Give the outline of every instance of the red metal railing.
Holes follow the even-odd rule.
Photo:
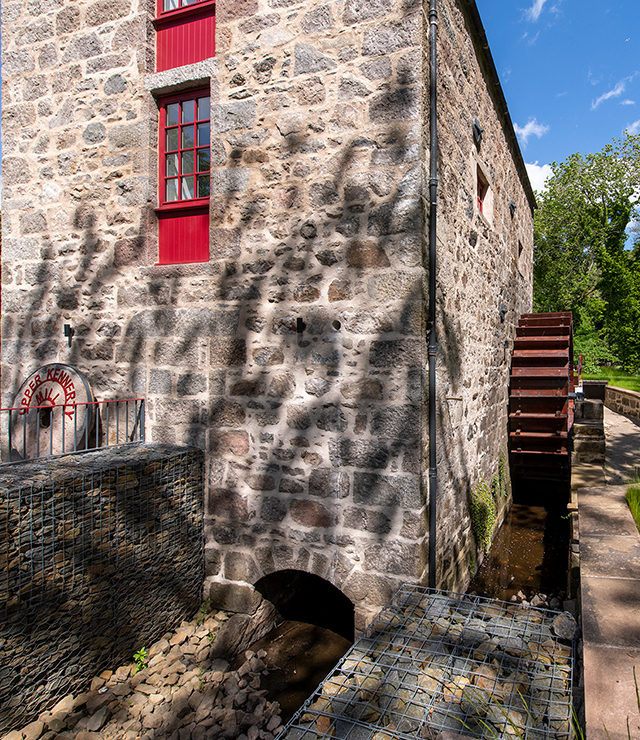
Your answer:
[[[0,409],[8,441],[8,463],[92,450],[125,444],[145,442],[145,403],[143,398],[132,398],[103,401]]]

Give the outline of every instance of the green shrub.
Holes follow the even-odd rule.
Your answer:
[[[496,504],[490,485],[482,478],[471,490],[469,496],[469,500],[472,528],[475,536],[478,543],[481,543],[485,551],[488,551],[491,544],[491,538],[497,515]]]
[[[640,485],[635,485],[635,484],[628,487],[626,495],[626,499],[640,533]]]

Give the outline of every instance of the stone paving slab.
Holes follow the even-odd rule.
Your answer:
[[[598,537],[583,537],[581,543],[581,552],[585,562],[582,570],[583,576],[611,576],[619,578],[630,578],[630,572],[640,573],[640,537],[633,535],[622,535],[604,536]]]
[[[578,494],[579,512],[582,623],[583,635],[586,733],[588,740],[626,740],[640,737],[640,718],[633,672],[634,666],[640,679],[640,536],[625,499],[626,485],[580,489]]]
[[[579,493],[580,528],[581,538],[604,535],[624,535],[637,536],[638,532],[625,499],[626,486],[605,487],[581,489]]]
[[[638,678],[640,680],[640,650],[599,646],[592,646],[584,652],[585,671],[590,677],[590,700],[586,705],[586,722],[588,729],[588,740],[628,740],[628,736],[625,719],[629,718],[629,730],[631,738],[640,738],[640,713],[638,709],[633,670],[635,665]],[[622,716],[620,707],[626,708]]]
[[[576,464],[572,463],[571,482],[571,486],[574,490],[579,488],[604,485],[606,481],[604,466],[601,464],[588,463],[580,461]]]
[[[640,649],[640,580],[596,577],[582,575],[582,609],[584,642],[602,645],[636,648]]]

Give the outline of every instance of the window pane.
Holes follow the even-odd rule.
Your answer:
[[[195,2],[197,2],[197,0],[182,0],[182,4],[183,6],[187,6],[192,4]]]
[[[165,192],[165,198],[166,202],[174,201],[178,200],[178,182],[177,178],[175,179],[171,179],[166,181]]]
[[[185,100],[182,104],[182,123],[188,123],[194,121],[195,109],[195,100]]]
[[[175,176],[179,174],[178,169],[178,154],[170,154],[166,156],[166,168],[165,172],[166,176]]]
[[[175,9],[179,7],[179,3],[178,0],[164,0],[163,5],[163,9],[166,11]]]
[[[173,103],[166,106],[166,119],[165,124],[166,126],[177,125],[179,122],[179,103]]]
[[[197,191],[198,189],[197,197],[208,197],[210,194],[210,182],[209,175],[208,173],[205,175],[197,175]]]
[[[193,178],[192,176],[181,178],[181,199],[190,199],[194,198],[193,187],[194,187]]]
[[[208,120],[210,117],[210,98],[208,95],[207,97],[199,98],[197,102],[198,120]]]
[[[199,146],[208,145],[210,141],[210,123],[202,123],[197,125],[197,134],[198,138],[197,145]]]
[[[194,134],[193,125],[189,125],[187,126],[183,126],[181,130],[182,132],[182,148],[189,148],[194,146]]]
[[[176,150],[179,148],[178,131],[177,127],[175,128],[166,130],[166,137],[165,150],[168,151]]]
[[[181,174],[186,174],[194,172],[194,154],[193,150],[182,152],[182,167]]]
[[[198,172],[204,172],[210,170],[210,153],[208,148],[204,149],[197,149],[197,168]]]

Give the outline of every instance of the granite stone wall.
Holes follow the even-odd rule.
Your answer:
[[[132,393],[147,397],[148,440],[195,444],[206,452],[206,589],[222,607],[251,611],[257,600],[252,587],[262,575],[290,567],[320,575],[341,589],[355,604],[358,629],[385,603],[400,582],[425,582],[429,543],[427,534],[426,223],[424,208],[428,171],[428,24],[423,4],[414,0],[328,0],[245,0],[217,4],[216,59],[154,74],[152,3],[80,0],[73,8],[33,1],[3,5],[3,364],[3,398],[6,405],[26,371],[51,360],[77,365],[89,378],[99,399]],[[528,192],[477,34],[470,20],[468,0],[440,2],[438,95],[440,106],[438,261],[439,585],[462,588],[476,559],[467,506],[468,488],[497,473],[500,450],[506,451],[507,368],[518,314],[530,306],[532,225]],[[205,82],[211,84],[212,154],[209,263],[158,267],[156,238],[157,95]],[[480,214],[474,205],[478,165],[490,186],[491,213]],[[486,133],[479,151],[472,141],[471,121],[477,116]],[[61,332],[64,322],[77,329],[70,348]]]
[[[66,694],[85,691],[91,678],[101,671],[131,661],[133,653],[193,615],[201,602],[203,571],[203,468],[201,451],[171,446],[139,445],[43,461],[0,466],[0,561],[2,573],[0,588],[0,733],[23,726]]]
[[[612,410],[616,412],[633,418],[640,421],[640,393],[630,390],[607,385],[605,389],[605,405]]]

